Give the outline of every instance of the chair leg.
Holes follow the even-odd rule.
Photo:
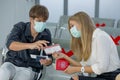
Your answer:
[[[2,65],[5,61],[5,59],[3,55],[2,58]]]

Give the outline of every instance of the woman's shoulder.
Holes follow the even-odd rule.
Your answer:
[[[98,28],[97,27],[93,33],[94,37],[108,37],[109,35],[109,34],[102,30]]]

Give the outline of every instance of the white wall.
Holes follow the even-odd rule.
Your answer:
[[[15,23],[16,24],[17,22],[24,21],[29,21],[29,10],[31,7],[32,6],[35,4],[35,0],[0,0],[0,48],[2,48],[4,46],[6,37],[8,33],[9,33]]]
[[[120,0],[100,0],[100,9],[99,13],[100,11],[99,16],[103,18],[107,18],[120,19]]]
[[[116,27],[118,19],[120,19],[120,0],[100,0],[100,6],[99,17],[102,18],[111,18],[116,20],[116,22],[115,27]]]
[[[95,0],[68,0],[68,15],[72,15],[76,13],[76,12],[83,11],[87,13],[92,17],[94,17],[95,7]]]

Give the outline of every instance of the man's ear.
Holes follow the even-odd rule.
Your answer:
[[[35,23],[34,22],[34,18],[31,18],[30,16],[30,22],[32,29],[34,27]]]
[[[30,22],[33,26],[34,24],[34,19],[30,17]]]
[[[34,22],[34,20],[31,16],[30,18],[30,22]]]

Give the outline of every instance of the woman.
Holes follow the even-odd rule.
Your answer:
[[[70,62],[72,64],[63,72],[70,74],[76,73],[77,72],[86,73],[90,74],[93,73],[97,75],[97,77],[95,78],[89,77],[92,79],[96,80],[98,78],[109,80],[114,80],[116,75],[119,74],[116,71],[120,66],[118,54],[116,46],[109,35],[105,32],[95,27],[90,17],[84,12],[78,12],[69,18],[68,24],[68,28],[70,32],[72,37],[71,42],[71,48],[73,52],[76,57],[76,60],[74,60],[67,56],[61,53],[59,54],[54,53],[53,56],[53,57],[57,59],[60,58],[64,58]],[[73,80],[82,80],[83,77],[81,76],[74,76],[70,79]],[[86,77],[84,77],[84,80],[85,80]]]

